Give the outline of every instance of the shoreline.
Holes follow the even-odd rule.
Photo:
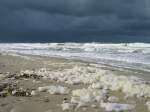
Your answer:
[[[26,93],[26,89],[30,92],[36,93],[31,97],[25,96],[17,96],[9,95],[3,98],[0,97],[0,112],[27,112],[25,111],[32,112],[34,111],[39,112],[61,112],[64,110],[66,112],[65,108],[74,108],[74,105],[68,102],[72,101],[75,96],[79,96],[83,97],[81,93],[87,94],[92,94],[90,87],[96,87],[95,83],[89,84],[88,80],[93,80],[97,77],[97,73],[102,73],[103,75],[103,70],[109,71],[109,73],[113,73],[112,78],[115,77],[123,76],[127,77],[131,75],[134,75],[132,71],[122,71],[111,68],[110,66],[98,65],[94,63],[86,62],[79,60],[75,60],[59,58],[51,57],[28,55],[22,55],[26,57],[6,55],[1,54],[0,57],[0,84],[5,81],[11,85],[17,84],[17,88],[23,88]],[[124,99],[124,94],[120,93],[119,91],[115,92],[106,89],[103,98],[107,95],[116,97],[112,97],[113,102],[118,102],[117,106],[122,106],[122,108],[128,109],[132,109],[136,103],[136,112],[148,112],[145,102],[150,98],[141,100],[136,98]],[[104,102],[102,103],[95,103],[91,104],[91,103],[86,104],[86,106],[82,101],[83,105],[80,104],[77,110],[79,112],[84,112],[85,110],[88,112],[98,112],[96,111],[104,112],[104,108],[109,105],[112,106],[112,103],[108,104]],[[46,92],[42,92],[38,91],[38,87],[46,87],[54,89],[47,90],[51,93]],[[70,78],[67,83],[63,82],[66,80],[59,78],[63,76],[65,78],[74,77],[74,82],[69,82]],[[98,94],[96,95],[103,94],[101,93],[97,93],[97,90],[96,88],[93,88],[92,91]],[[131,108],[124,108],[125,104],[130,104],[126,106]],[[78,77],[72,73],[76,74],[81,73]],[[89,78],[88,74],[92,74],[94,75]],[[59,91],[58,87],[62,88],[63,91]],[[66,87],[71,91],[68,94]],[[32,72],[36,74],[35,76],[32,76]],[[82,78],[83,74],[83,80],[76,80]],[[118,97],[120,101],[115,101]],[[47,73],[48,77],[40,78],[46,76]],[[104,106],[102,109],[99,105]],[[23,73],[27,75],[19,75]],[[54,92],[58,94],[50,94]],[[91,97],[96,98],[97,96],[93,96]],[[138,77],[137,73],[134,74]],[[145,77],[149,82],[150,80]],[[20,89],[17,89],[19,93]],[[120,105],[121,102],[124,105]],[[68,111],[74,111],[73,109]],[[94,71],[96,73],[93,73],[93,69]],[[17,75],[17,79],[15,78]],[[81,82],[86,82],[84,83]],[[134,108],[133,111],[134,112]]]
[[[149,77],[150,72],[141,70],[133,69],[129,68],[125,68],[114,66],[107,64],[98,63],[91,61],[87,61],[80,59],[68,58],[51,56],[45,56],[37,55],[25,54],[9,52],[5,53],[6,52],[0,54],[3,55],[15,57],[26,59],[29,59],[27,58],[32,59],[33,57],[33,59],[35,58],[43,60],[57,60],[61,61],[60,60],[68,62],[75,62],[87,64],[89,66],[93,66],[97,67],[97,66],[103,69],[109,70],[112,71],[116,71],[122,74],[123,73],[121,72],[126,73],[122,75],[134,75],[143,79],[147,81],[150,81],[150,75]]]

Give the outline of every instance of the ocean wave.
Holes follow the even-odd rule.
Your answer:
[[[111,43],[1,43],[0,46],[0,51],[3,52],[23,53],[24,54],[42,55],[45,56],[60,56],[66,58],[72,58],[79,59],[92,60],[96,62],[102,62],[108,64],[108,63],[112,65],[119,66],[131,67],[143,69],[150,69],[150,44],[148,43],[121,43],[117,44]]]

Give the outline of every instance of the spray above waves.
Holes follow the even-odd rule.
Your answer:
[[[109,43],[111,44],[103,43],[15,43],[9,44],[3,43],[5,44],[0,44],[0,51],[3,52],[10,52],[19,53],[36,55],[51,56],[55,56],[59,57],[79,59],[88,60],[100,63],[109,64],[113,66],[117,66],[122,67],[139,69],[148,70],[150,69],[150,44],[146,43],[123,43],[117,44]]]

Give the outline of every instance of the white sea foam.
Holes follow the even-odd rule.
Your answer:
[[[95,91],[96,91],[96,89],[110,90],[113,91],[120,91],[126,94],[127,97],[141,97],[150,98],[150,84],[137,77],[133,76],[125,76],[112,74],[112,72],[93,67],[81,66],[76,66],[70,69],[66,69],[62,71],[48,71],[47,69],[43,69],[35,71],[24,71],[24,73],[32,74],[34,73],[38,75],[43,76],[43,78],[48,79],[55,80],[59,82],[63,82],[69,84],[81,84],[79,83],[85,84],[89,84],[89,87],[85,90],[81,90],[73,92],[73,96],[78,93],[82,93],[85,95],[86,92]],[[44,87],[44,90],[51,89],[51,87]],[[43,91],[43,88],[42,89]]]
[[[62,105],[61,103],[62,110],[65,111],[73,111],[75,109],[76,105],[69,103],[63,103]]]
[[[110,96],[108,99],[109,102],[118,102],[119,100],[119,98],[114,96]]]
[[[150,111],[150,101],[146,102],[146,105],[149,111]]]
[[[88,88],[89,89],[82,88],[84,89],[80,89],[74,90],[72,92],[72,96],[73,96],[71,101],[75,103],[87,103],[96,102],[100,102],[101,100],[105,100],[106,99],[106,95],[107,91],[105,90],[90,89]],[[75,100],[76,97],[76,102]]]
[[[106,111],[111,112],[115,111],[116,112],[129,111],[133,110],[135,107],[135,106],[130,104],[126,104],[112,103],[105,103],[101,102],[100,105],[103,109],[104,107]]]
[[[101,107],[105,108],[106,111],[116,111],[118,112],[126,110],[126,111],[131,110],[135,107],[134,105],[126,104],[119,104],[117,103],[119,99],[117,97],[111,96],[108,97],[109,93],[113,91],[114,92],[121,92],[125,94],[125,98],[128,97],[133,97],[142,99],[146,99],[150,98],[150,84],[142,79],[134,76],[130,76],[116,75],[114,74],[110,71],[101,69],[96,67],[92,67],[78,64],[80,65],[77,65],[72,68],[62,70],[52,71],[47,70],[49,69],[43,68],[39,70],[31,71],[30,70],[22,71],[21,74],[25,73],[28,74],[36,74],[42,77],[47,80],[54,80],[58,82],[61,82],[69,84],[84,84],[88,86],[89,87],[78,89],[72,90],[71,98],[70,103],[67,102],[62,104],[63,111],[64,110],[68,110],[74,108],[74,106],[77,108],[90,106],[95,103],[100,103]],[[51,94],[68,94],[69,92],[68,88],[60,86],[46,86],[44,87],[39,87],[38,90],[41,91],[46,91],[50,93]],[[146,103],[148,107],[149,107],[149,103]]]
[[[67,87],[59,86],[43,86],[45,87],[40,87],[37,89],[41,92],[47,91],[48,92],[51,94],[68,94],[69,93],[69,89]]]

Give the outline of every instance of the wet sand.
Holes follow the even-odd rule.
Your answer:
[[[14,77],[16,73],[17,74],[20,74],[20,71],[29,70],[36,70],[42,68],[47,68],[51,71],[57,71],[72,68],[75,66],[94,66],[89,64],[91,63],[87,63],[77,60],[70,60],[58,58],[35,56],[30,56],[28,55],[24,57],[7,55],[2,55],[1,53],[0,58],[0,83],[1,83],[5,81],[12,83],[17,82],[17,86],[25,89],[36,90],[37,90],[38,87],[50,85],[59,85],[67,87],[72,90],[86,88],[88,85],[83,84],[73,85],[62,83],[53,80],[45,79],[36,79],[32,77],[33,78],[20,78],[16,79],[8,78],[8,76],[13,74]],[[60,95],[56,94],[52,95],[46,92],[40,92],[36,95],[32,96],[15,96],[9,95],[6,97],[0,97],[0,112],[62,112],[62,110],[61,105],[64,99],[64,98],[70,100],[71,96],[71,93],[70,93],[66,95]],[[123,94],[119,92],[115,92],[117,93],[111,93],[120,98],[120,102],[123,100],[123,102],[127,102],[128,103],[133,101],[138,102],[136,110],[131,111],[133,112],[148,112],[148,110],[144,103],[145,103],[145,98],[144,100],[136,99],[125,100],[121,98]],[[103,65],[99,67],[103,69],[108,69],[117,75],[137,75],[137,76],[141,74],[134,73],[130,71],[125,71],[115,70],[108,66],[103,66]],[[80,108],[76,111],[79,112],[86,112],[84,111],[91,112],[105,112],[105,110],[101,108],[97,107],[83,107],[85,108]],[[148,76],[149,75],[145,74],[145,79],[149,80]]]

